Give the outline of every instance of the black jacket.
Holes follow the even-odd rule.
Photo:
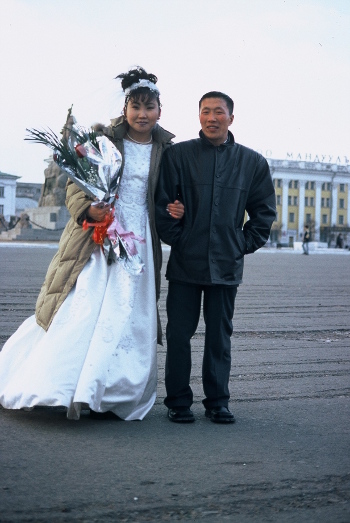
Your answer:
[[[166,277],[171,281],[209,285],[216,284],[239,285],[242,281],[244,255],[253,252],[264,245],[269,237],[271,226],[276,216],[275,192],[267,161],[259,154],[235,142],[230,132],[228,142],[217,147],[211,144],[201,131],[199,139],[195,139],[173,145],[164,153],[156,194],[156,226],[160,239],[171,246],[171,252],[167,268]],[[173,220],[166,211],[167,203],[172,202],[177,198],[183,202],[186,211],[182,220]],[[248,214],[248,220],[243,226],[245,210]]]

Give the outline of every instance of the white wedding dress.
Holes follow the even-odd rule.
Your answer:
[[[88,406],[96,412],[112,411],[121,418],[127,420],[143,419],[153,405],[156,397],[157,373],[157,322],[152,245],[147,208],[147,192],[151,145],[138,145],[125,140],[125,165],[116,206],[116,213],[123,228],[145,238],[145,244],[136,242],[137,249],[145,265],[145,271],[139,275],[130,275],[119,262],[108,265],[100,247],[96,248],[77,280],[76,284],[60,308],[47,332],[37,325],[34,316],[28,318],[8,340],[0,353],[0,405],[10,409],[30,408],[36,406],[66,406],[68,419],[79,419],[82,406]]]

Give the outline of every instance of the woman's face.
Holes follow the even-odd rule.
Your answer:
[[[140,97],[136,99],[129,99],[126,109],[126,113],[125,115],[130,128],[139,135],[150,136],[152,130],[160,116],[161,111],[156,98],[142,98]]]

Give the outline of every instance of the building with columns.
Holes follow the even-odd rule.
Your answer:
[[[350,164],[345,165],[315,161],[307,161],[267,159],[275,185],[277,205],[277,219],[273,225],[271,236],[271,241],[292,245],[296,241],[301,241],[304,233],[304,226],[308,224],[311,231],[312,240],[330,243],[334,244],[335,236],[341,232],[343,235],[345,244],[350,244]]]
[[[310,228],[312,241],[321,242],[327,242],[329,246],[334,246],[336,237],[339,233],[343,233],[344,245],[350,245],[350,164],[346,157],[341,164],[341,159],[337,157],[337,163],[333,163],[330,157],[328,164],[324,155],[319,162],[319,157],[313,159],[307,155],[305,161],[299,154],[295,160],[291,154],[287,154],[287,159],[272,159],[265,153],[275,185],[277,205],[277,218],[272,227],[270,238],[271,242],[292,246],[303,238],[304,227],[307,223]],[[21,214],[16,212],[16,197],[28,196],[27,191],[29,185],[32,192],[35,185],[36,194],[35,201],[39,193],[40,184],[22,184],[16,182],[20,177],[0,172],[0,215],[8,221],[11,216]],[[68,220],[69,216],[67,212],[62,223],[55,222],[55,226],[63,227]],[[46,227],[51,229],[53,225],[44,223]],[[36,207],[35,202],[29,206]],[[38,220],[32,216],[33,222]]]

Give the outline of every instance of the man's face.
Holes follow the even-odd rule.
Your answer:
[[[230,115],[227,105],[224,99],[220,98],[205,98],[201,103],[199,118],[202,130],[207,139],[216,146],[218,146],[226,141],[228,133],[228,127],[233,123],[234,115]]]

